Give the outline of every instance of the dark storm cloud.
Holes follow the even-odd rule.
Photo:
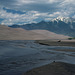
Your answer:
[[[35,11],[44,12],[53,12],[58,10],[58,8],[48,4],[43,5],[45,4],[28,4],[30,5],[26,5],[19,7],[21,8],[22,7],[21,11],[22,10],[31,11],[31,10]],[[17,8],[18,10],[20,9],[18,8]]]
[[[30,3],[21,3],[21,5],[18,1],[20,0],[0,0],[0,7],[2,5],[4,7],[17,10],[26,11],[31,11],[32,10],[42,12],[53,12],[58,10],[58,8],[57,3],[52,4],[48,3],[43,3],[45,2],[41,3],[36,3],[38,2]],[[37,1],[38,0],[36,0],[36,1]]]
[[[9,8],[13,6],[14,7],[13,5],[18,1],[15,0],[0,0],[0,7],[1,5],[5,7],[9,7]]]

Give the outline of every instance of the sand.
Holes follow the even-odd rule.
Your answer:
[[[53,39],[67,39],[70,37],[68,36],[60,35],[46,30],[32,30],[28,31],[30,30],[25,30],[21,28],[11,28],[4,25],[0,25],[0,40],[40,40]]]
[[[59,34],[57,34],[53,32],[46,30],[31,30],[31,31],[39,34],[44,35],[48,38],[46,39],[66,39],[70,37],[65,35]]]
[[[71,64],[62,62],[54,62],[52,63],[51,63],[47,65],[37,68],[31,70],[26,72],[27,73],[21,74],[24,75],[75,75],[75,64]]]
[[[25,30],[21,28],[12,28],[5,26],[0,25],[0,40],[38,40],[34,42],[44,45],[53,46],[70,46],[75,47],[75,40],[65,40],[69,38],[69,36],[67,36],[56,34],[52,32],[50,32],[46,30],[33,30],[31,31]],[[61,62],[54,62],[52,63],[38,68],[32,69],[32,70],[25,73],[22,75],[75,75],[75,65]],[[63,50],[55,49],[58,51],[68,51],[75,52],[75,50],[69,50],[71,49],[67,50]],[[44,40],[46,39],[51,39],[49,40]],[[53,39],[58,39],[56,40]]]
[[[47,65],[42,66],[37,68],[35,68],[22,74],[23,75],[75,75],[75,64],[71,64],[63,62],[59,62],[53,61],[53,62]],[[71,48],[71,46],[74,47],[75,47],[75,40],[37,40],[34,42],[41,44],[42,45],[55,46],[70,46]],[[71,52],[75,52],[75,50],[69,49],[54,49],[52,50],[58,51],[62,51]],[[68,55],[71,56],[73,55]],[[75,55],[74,54],[74,56],[75,56]]]
[[[4,26],[0,25],[0,40],[32,40],[43,39],[47,38],[45,36],[37,33],[37,34],[34,32],[22,29],[23,28],[12,28],[2,25]]]
[[[51,39],[53,40],[38,40],[35,42],[43,45],[54,46],[70,46],[75,47],[75,40],[55,40]]]

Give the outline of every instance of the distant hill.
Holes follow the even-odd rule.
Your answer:
[[[68,17],[66,18],[62,17],[58,17],[48,22],[42,21],[38,23],[27,24],[23,25],[13,25],[8,27],[17,28],[21,28],[29,30],[33,30],[37,29],[40,30],[38,29],[43,30],[47,30],[58,34],[62,34],[70,36],[75,37],[75,19]]]
[[[12,28],[2,25],[0,25],[0,40],[38,40],[51,39],[65,39],[69,38],[69,36],[59,35],[54,33],[47,30],[32,30],[28,31],[30,30],[25,30],[21,28]]]

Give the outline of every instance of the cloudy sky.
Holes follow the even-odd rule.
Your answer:
[[[30,23],[34,23],[38,22],[42,20],[46,20],[46,21],[50,20],[59,16],[66,17],[70,17],[75,18],[75,0],[0,0],[0,24],[10,25],[15,24],[23,24]]]

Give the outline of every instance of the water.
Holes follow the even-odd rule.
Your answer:
[[[73,64],[75,64],[75,52],[70,52],[58,51],[52,50],[55,49],[71,49],[75,50],[75,47],[70,47],[66,46],[68,47],[61,46],[63,47],[59,46],[50,46],[42,45],[35,43],[33,42],[35,41],[28,41],[24,40],[20,41],[16,40],[18,41],[0,41],[0,75],[23,75],[21,74],[33,68],[37,67],[53,62],[54,60],[56,61],[60,61],[67,62]]]

